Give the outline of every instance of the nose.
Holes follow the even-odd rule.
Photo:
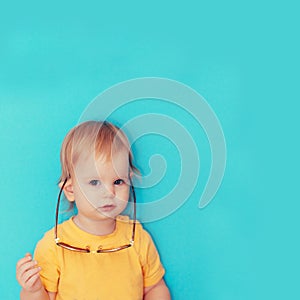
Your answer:
[[[110,198],[114,198],[115,196],[115,187],[112,185],[106,185],[104,186],[103,187],[103,193],[104,197]]]

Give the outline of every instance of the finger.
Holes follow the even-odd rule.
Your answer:
[[[28,282],[31,278],[33,276],[37,274],[39,274],[39,273],[41,269],[40,267],[37,267],[29,270],[24,274],[23,281],[26,284],[28,284]]]
[[[17,275],[17,279],[20,285],[24,288],[28,287],[27,286],[27,282],[33,275],[38,274],[41,269],[40,267],[34,267],[36,268],[32,268],[23,273]]]
[[[31,267],[32,267],[32,258],[28,256],[28,257],[21,258],[17,264],[16,271],[16,276],[17,280],[21,283],[22,277],[24,272]]]
[[[39,273],[32,275],[28,280],[26,283],[26,286],[29,288],[33,287],[40,278],[40,277]]]
[[[30,253],[26,253],[25,257],[24,257],[17,262],[17,269],[19,268],[24,264],[32,260],[32,257]]]
[[[35,261],[30,261],[26,263],[25,263],[22,265],[21,266],[17,271],[17,277],[21,278],[20,279],[20,280],[24,280],[24,277],[26,273],[27,272],[31,269],[35,268],[37,266],[37,262]]]
[[[21,266],[18,271],[19,273],[23,273],[27,271],[32,268],[33,268],[37,265],[37,261],[30,261],[26,263],[25,263],[22,265]]]

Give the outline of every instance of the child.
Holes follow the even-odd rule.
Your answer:
[[[135,168],[132,162],[132,155],[127,138],[119,128],[107,122],[88,121],[77,126],[70,131],[64,140],[61,151],[61,161],[62,173],[59,185],[61,189],[58,199],[55,228],[47,232],[37,245],[35,250],[34,261],[28,252],[17,264],[17,279],[22,287],[21,294],[21,300],[31,299],[84,300],[112,299],[123,300],[159,299],[166,300],[170,299],[170,294],[163,278],[165,272],[162,266],[155,246],[149,235],[135,219],[135,195],[131,180]],[[78,214],[57,226],[59,204],[62,191],[71,204],[76,203]],[[130,195],[134,198],[134,217],[131,221],[127,216],[121,215],[127,205]]]

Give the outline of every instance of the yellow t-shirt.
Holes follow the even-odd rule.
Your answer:
[[[117,252],[109,253],[80,253],[64,249],[56,245],[54,239],[54,230],[49,230],[38,243],[35,250],[35,258],[42,269],[40,273],[45,289],[51,292],[57,292],[56,300],[138,300],[143,299],[143,288],[156,284],[164,275],[165,271],[161,264],[159,256],[154,244],[149,234],[143,229],[141,224],[137,222],[135,236],[135,241],[132,247]],[[98,236],[90,234],[77,227],[71,218],[58,226],[58,236],[61,242],[67,243],[71,245],[83,248],[89,246],[91,250],[96,250],[100,245],[104,248],[117,247],[129,243],[132,233],[132,223],[127,216],[119,216],[116,223],[116,227],[113,233],[105,236]]]

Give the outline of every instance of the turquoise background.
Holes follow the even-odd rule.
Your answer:
[[[66,132],[76,124],[83,110],[96,95],[116,83],[133,78],[148,76],[165,77],[183,82],[198,91],[210,104],[222,124],[227,144],[227,167],[223,183],[214,200],[203,210],[198,209],[198,200],[207,177],[210,159],[205,137],[199,137],[198,143],[203,145],[203,172],[196,190],[189,200],[173,214],[159,221],[146,224],[146,228],[152,233],[167,271],[166,280],[174,299],[236,300],[259,299],[299,299],[300,242],[299,235],[299,56],[297,11],[292,1],[259,2],[217,1],[159,1],[143,2],[139,1],[102,3],[98,1],[72,2],[12,1],[8,4],[0,4],[0,123],[1,243],[0,299],[18,299],[19,288],[15,278],[15,263],[28,251],[33,251],[36,242],[53,224],[59,172],[59,155],[60,145]],[[171,108],[169,113],[177,113]]]

